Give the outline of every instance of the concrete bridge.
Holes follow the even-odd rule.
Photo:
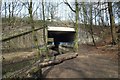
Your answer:
[[[48,26],[48,38],[54,38],[53,41],[64,42],[73,42],[75,37],[75,33],[76,33],[74,28],[66,27],[60,27]],[[78,33],[79,40],[79,44],[93,43],[92,42],[92,38],[90,33],[83,30],[84,29],[79,28],[79,35]],[[94,35],[93,34],[95,41],[99,41],[100,39],[98,36]]]

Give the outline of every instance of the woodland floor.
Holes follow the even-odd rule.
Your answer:
[[[69,60],[65,61],[62,63],[58,65],[53,66],[45,68],[43,72],[44,77],[51,78],[118,78],[118,45],[113,45],[113,46],[109,44],[103,45],[97,45],[97,48],[93,47],[95,46],[84,44],[81,44],[83,45],[80,45],[78,54],[77,58],[76,58]],[[16,53],[10,54],[3,54],[3,57],[6,59],[4,60],[6,64],[9,64],[8,63],[17,59],[18,61],[24,58],[27,60],[29,58],[31,58],[32,59],[34,52],[24,52],[23,54],[23,51],[21,55],[21,53],[17,53],[17,55],[14,54]],[[6,65],[3,65],[3,69],[6,66]]]
[[[45,71],[44,72],[44,77],[51,78],[118,78],[118,58],[117,53],[118,53],[117,49],[117,45],[115,46],[105,45],[107,46],[99,46],[97,50],[95,47],[88,45],[90,46],[86,45],[80,45],[79,51],[78,54],[79,54],[77,58],[66,61],[60,64],[59,65],[53,66],[49,68]]]

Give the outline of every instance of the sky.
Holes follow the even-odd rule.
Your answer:
[[[61,2],[63,2],[63,0],[46,0],[47,2],[52,2],[54,5],[56,3],[60,4],[57,9],[56,11],[58,12],[56,14],[58,17],[61,17],[64,20],[65,18],[68,17],[69,12],[70,13],[70,10],[69,7],[65,5],[64,3],[61,3]],[[18,16],[23,16],[28,14],[28,11],[26,7],[23,7],[20,14],[18,14]],[[39,5],[40,0],[33,0],[34,5],[33,5],[33,13],[36,10],[37,5]],[[4,5],[2,5],[2,15],[4,15],[5,14]],[[10,1],[14,1],[14,0],[3,0],[3,3],[2,4],[4,4],[5,1],[9,3]],[[25,2],[30,0],[18,0],[23,2]],[[39,15],[39,13],[41,13],[39,9],[37,9],[38,15]],[[15,10],[15,13],[19,12],[19,9]],[[73,0],[68,0],[68,2],[73,2]],[[9,13],[7,8],[7,15]],[[41,8],[42,6],[40,5]],[[61,3],[61,4],[60,3]],[[12,8],[11,8],[12,9]],[[67,15],[66,14],[67,14]]]
[[[75,13],[70,10],[70,9],[66,4],[62,3],[64,0],[43,0],[48,3],[49,2],[53,3],[51,4],[57,4],[55,3],[60,4],[56,9],[56,10],[55,13],[56,11],[55,16],[56,16],[62,20],[70,20],[72,18],[73,21],[74,19]],[[21,11],[22,12],[16,15],[18,16],[22,16],[20,17],[29,16],[28,13],[28,11],[26,7],[23,7]],[[34,17],[34,19],[40,19],[40,17],[42,14],[41,10],[43,10],[41,8],[43,7],[40,5],[36,12],[38,13],[36,14],[35,12]],[[41,0],[33,0],[33,5],[34,3],[33,8],[33,14],[39,4],[40,1],[41,3]],[[4,4],[4,2],[7,2],[8,3],[12,1],[26,2],[30,0],[3,0],[2,4]],[[4,6],[5,5],[2,5],[2,15],[3,17],[5,13]],[[69,2],[67,3],[73,4],[74,2],[74,0],[66,0]],[[20,9],[19,6],[17,9],[16,7],[15,13],[18,13]],[[88,1],[89,3],[90,0],[77,0],[79,1],[83,1],[87,2]],[[46,14],[47,11],[45,11],[47,19],[48,17],[49,19],[47,12]],[[9,13],[7,8],[7,15]],[[114,22],[118,22],[118,18],[117,20]],[[93,1],[98,1],[96,0],[91,0]],[[117,1],[119,0],[115,0],[113,1]],[[100,0],[102,1],[104,0]],[[44,9],[46,10],[46,8]]]

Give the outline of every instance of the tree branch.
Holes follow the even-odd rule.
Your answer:
[[[32,30],[25,32],[17,35],[11,36],[7,38],[5,38],[1,40],[0,41],[4,42],[9,40],[12,39],[22,36],[27,34],[32,33]],[[41,29],[44,29],[46,27],[40,27],[42,28],[34,29],[34,31],[37,31]]]
[[[74,12],[76,12],[70,5],[67,1],[64,1],[65,4]]]

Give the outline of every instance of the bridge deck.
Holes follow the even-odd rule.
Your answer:
[[[74,28],[64,27],[50,27],[49,25],[48,30],[48,38],[55,38],[56,41],[61,42],[70,42],[74,41],[75,31],[75,29]]]

